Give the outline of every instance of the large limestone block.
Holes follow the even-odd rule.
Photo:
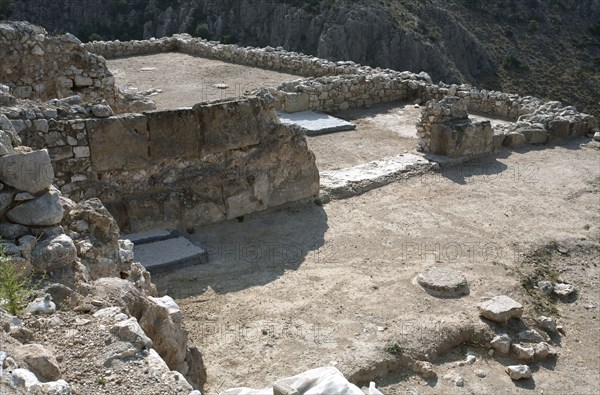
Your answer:
[[[475,157],[492,153],[494,149],[494,133],[489,121],[471,123],[470,121],[457,121],[444,124],[433,125],[430,140],[430,151],[434,154],[445,155],[451,158],[466,158]]]
[[[49,188],[54,179],[54,173],[48,151],[44,150],[13,154],[0,157],[0,180],[5,183],[17,189],[31,193],[37,193]]]
[[[64,214],[64,210],[60,200],[60,192],[55,189],[51,189],[50,191],[37,198],[25,202],[8,211],[7,215],[8,219],[14,223],[29,226],[52,226],[60,223]]]
[[[150,156],[152,160],[157,161],[169,158],[176,158],[197,157],[199,153],[200,143],[203,138],[202,130],[197,122],[194,111],[186,109],[177,109],[179,110],[161,111],[154,111],[145,113],[147,119],[150,143]]]
[[[255,98],[247,98],[228,101],[215,102],[208,104],[199,104],[193,107],[204,133],[204,152],[209,153],[216,153],[256,145],[260,142],[261,136],[268,132],[266,122],[276,115],[273,110],[271,115],[263,107],[259,99]]]
[[[148,148],[149,144],[149,136],[147,128],[147,121],[145,115],[127,115],[98,119],[90,119],[86,121],[86,126],[90,145],[92,168],[96,171],[101,171],[125,169],[137,169],[146,167],[149,162]]]

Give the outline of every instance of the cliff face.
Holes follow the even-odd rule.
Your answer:
[[[499,89],[566,101],[588,111],[597,111],[594,95],[600,87],[600,24],[600,0],[457,0],[451,3],[441,0],[392,0],[384,3],[372,0],[357,1],[341,0],[114,0],[12,0],[12,7],[7,7],[8,0],[0,0],[5,4],[3,13],[14,19],[25,19],[46,27],[50,32],[70,31],[85,41],[91,39],[128,39],[156,37],[185,32],[206,38],[255,46],[276,46],[333,60],[350,60],[366,65],[418,72],[425,70],[435,79],[451,83],[468,82],[489,89]]]

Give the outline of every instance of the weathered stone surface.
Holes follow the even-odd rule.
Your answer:
[[[469,292],[468,284],[466,278],[462,272],[451,268],[434,266],[426,269],[417,276],[417,281],[430,295],[441,297],[458,297],[467,295]]]
[[[53,381],[61,378],[61,372],[57,361],[52,352],[41,345],[37,344],[29,344],[20,346],[15,350],[14,354],[17,361],[21,361],[26,364],[31,371],[39,378],[46,381]]]
[[[491,320],[502,323],[511,318],[516,317],[520,317],[523,313],[523,306],[506,295],[501,295],[480,303],[478,306],[479,311],[482,316]]]
[[[186,110],[180,109],[169,111],[157,111],[145,113],[148,121],[150,156],[153,161],[159,161],[169,158],[180,158],[197,157],[202,146],[203,136],[203,130],[196,121],[196,113],[192,110]]]
[[[529,360],[533,358],[535,354],[533,347],[526,346],[519,344],[512,344],[511,348],[514,353],[518,359],[523,360]]]
[[[30,226],[52,226],[60,223],[63,217],[64,210],[60,202],[60,196],[57,190],[51,189],[50,191],[35,199],[23,203],[8,211],[7,216],[10,221],[18,224]]]
[[[14,195],[15,197],[15,192],[13,191],[7,190],[3,190],[1,191],[0,192],[0,216],[3,215],[10,206],[13,201]]]
[[[140,349],[149,348],[153,347],[153,342],[146,335],[138,323],[135,317],[132,317],[128,319],[117,323],[110,329],[110,332],[122,340],[131,343]]]
[[[145,115],[124,115],[102,119],[90,119],[85,122],[89,140],[92,166],[95,171],[126,169],[131,170],[146,167],[149,162],[148,148],[149,137]]]
[[[11,139],[9,134],[6,132],[0,129],[0,156],[6,156],[4,155],[14,154],[15,151],[14,151]]]
[[[502,354],[508,354],[510,350],[511,342],[512,341],[509,335],[505,334],[501,334],[494,337],[490,344],[496,351]]]
[[[552,318],[544,316],[539,316],[541,317],[536,318],[536,322],[537,322],[540,328],[547,332],[553,333],[557,332],[557,327],[556,323]]]
[[[1,181],[20,190],[32,193],[37,193],[49,188],[54,179],[54,172],[51,163],[50,157],[47,150],[40,150],[27,153],[13,154],[0,157],[0,179]]]
[[[74,263],[77,257],[77,250],[72,239],[66,235],[61,235],[38,242],[32,252],[32,263],[36,271],[41,272],[59,269],[70,265]]]
[[[276,116],[272,110],[271,119],[263,119],[268,114],[260,110],[261,105],[258,98],[249,98],[247,99],[239,99],[194,106],[194,110],[197,115],[197,121],[204,131],[204,144],[203,148],[206,153],[224,152],[258,144],[261,138],[261,134],[267,132],[264,121],[274,120]],[[238,119],[244,119],[243,126],[239,123]]]
[[[504,142],[505,145],[512,148],[517,147],[526,143],[528,141],[527,140],[524,134],[516,132],[513,132],[508,134],[505,139]]]
[[[16,224],[4,223],[0,223],[0,236],[4,239],[15,240],[27,234],[28,232],[28,228],[22,225]]]
[[[547,339],[534,329],[530,329],[528,330],[524,330],[520,332],[519,332],[518,336],[520,341],[528,343],[536,343],[546,341]]]
[[[532,374],[530,369],[529,366],[525,365],[510,365],[512,366],[507,366],[506,371],[506,372],[510,377],[512,380],[528,379],[532,377]]]
[[[573,285],[564,283],[559,283],[555,284],[553,289],[555,294],[559,295],[564,297],[569,296],[574,293],[575,293],[575,288]]]
[[[97,117],[100,118],[105,118],[109,117],[113,115],[113,112],[110,106],[102,104],[96,104],[98,105],[93,105],[91,109],[93,114]]]

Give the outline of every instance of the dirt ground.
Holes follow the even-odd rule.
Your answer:
[[[173,52],[118,59],[108,60],[107,65],[114,75],[118,86],[128,92],[139,92],[155,89],[163,91],[150,97],[156,104],[158,109],[166,109],[190,106],[205,101],[239,96],[243,95],[245,91],[263,87],[276,86],[286,81],[294,80],[300,77],[294,75],[259,69]],[[223,83],[227,85],[228,89],[218,89],[214,85]]]
[[[399,102],[390,103],[375,105],[369,108],[359,108],[333,114],[335,116],[353,123],[357,126],[356,130],[311,137],[307,137],[309,148],[315,153],[319,170],[335,170],[358,165],[382,158],[415,151],[417,140],[415,125],[423,107],[415,107],[413,103]],[[507,120],[492,118],[477,114],[470,114],[470,118],[477,121],[484,120],[492,121],[492,125],[509,122]]]
[[[502,393],[591,394],[600,392],[599,252],[600,242],[600,150],[581,146],[588,138],[557,145],[502,151],[495,156],[376,189],[358,197],[332,202],[322,207],[310,204],[247,216],[243,222],[233,221],[203,228],[191,237],[210,251],[210,263],[154,278],[160,290],[174,297],[182,309],[190,335],[202,351],[208,371],[207,391],[217,391],[239,386],[263,387],[282,377],[291,376],[313,368],[333,364],[354,381],[374,381],[385,394],[417,393],[428,394],[498,394]],[[574,301],[557,301],[554,316],[566,331],[558,341],[558,359],[532,365],[534,379],[515,383],[504,372],[504,366],[518,361],[488,356],[487,351],[473,344],[456,347],[456,338],[474,339],[464,333],[490,327],[478,317],[476,305],[483,298],[506,294],[525,304],[524,320],[528,322],[537,315],[535,298],[526,293],[520,281],[537,267],[527,254],[554,241],[567,253],[552,253],[546,258],[564,280],[575,285],[579,293]],[[438,299],[423,292],[413,281],[418,272],[434,264],[460,269],[468,279],[471,294],[458,299]],[[392,361],[395,357],[384,349],[396,343],[402,353],[434,362],[438,378],[427,382]],[[448,372],[464,377],[464,386],[458,387],[443,378]],[[458,364],[470,349],[478,356],[474,365]],[[319,163],[326,163],[325,153],[315,149]],[[474,369],[485,370],[487,378],[476,377]]]

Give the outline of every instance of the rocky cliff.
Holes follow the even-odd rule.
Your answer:
[[[45,0],[1,1],[4,16],[16,19],[26,19],[42,25],[51,31],[71,31],[83,39],[124,39],[158,37],[181,32],[230,43],[235,42],[253,46],[277,46],[334,60],[351,60],[362,64],[417,72],[425,70],[436,80],[448,82],[469,82],[488,89],[500,89],[522,94],[532,94],[577,105],[583,110],[597,113],[597,93],[600,89],[600,23],[600,0],[552,0],[502,1],[460,0],[450,3],[440,0],[419,1],[413,0],[378,2],[373,1],[319,0],[180,0],[173,2],[162,0]]]

